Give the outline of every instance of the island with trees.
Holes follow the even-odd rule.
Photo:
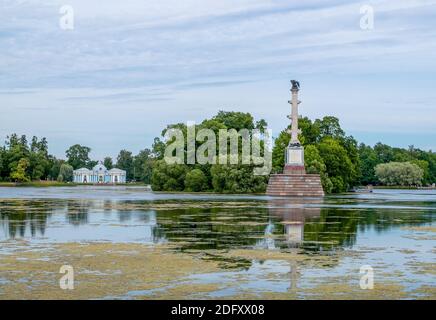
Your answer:
[[[380,142],[373,146],[358,143],[352,136],[347,135],[341,127],[337,117],[327,116],[320,119],[312,120],[306,117],[299,118],[300,134],[299,138],[305,150],[305,164],[307,172],[320,174],[325,193],[339,193],[348,191],[357,186],[375,185],[373,186],[408,187],[433,186],[436,181],[436,153],[430,150],[426,151],[410,146],[406,149],[389,146]],[[135,155],[131,151],[121,150],[115,160],[110,157],[104,158],[103,163],[109,169],[117,167],[126,171],[128,182],[151,184],[153,191],[171,191],[231,193],[264,193],[268,182],[268,176],[259,176],[253,175],[254,164],[234,164],[230,165],[212,164],[167,164],[163,159],[166,146],[171,142],[163,139],[167,130],[176,127],[186,134],[187,127],[185,123],[168,124],[162,131],[161,138],[156,137],[151,148],[145,148]],[[27,185],[40,186],[72,185],[73,170],[84,167],[91,168],[99,162],[90,158],[91,148],[77,144],[70,147],[66,150],[64,159],[57,158],[48,152],[48,141],[44,138],[33,137],[29,140],[25,135],[11,134],[0,148],[0,185]],[[196,125],[196,129],[209,129],[218,134],[219,129],[234,129],[238,131],[243,128],[250,130],[256,129],[263,130],[268,124],[262,119],[256,121],[250,113],[219,111],[216,115]],[[284,164],[284,151],[289,142],[288,128],[284,128],[275,138],[272,153],[272,173],[280,173]]]

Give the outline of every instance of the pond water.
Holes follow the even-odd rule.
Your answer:
[[[210,285],[210,289],[198,296],[193,292],[187,296],[197,298],[261,297],[296,298],[317,298],[319,293],[311,290],[315,285],[333,284],[343,276],[349,286],[359,287],[359,274],[361,266],[368,265],[375,269],[376,281],[398,285],[402,288],[395,289],[388,298],[434,298],[436,285],[435,266],[436,190],[375,190],[371,193],[335,195],[319,199],[297,199],[242,195],[182,194],[154,193],[140,187],[69,187],[63,188],[0,188],[0,254],[6,255],[17,250],[17,246],[23,244],[40,248],[72,243],[142,244],[153,247],[165,246],[167,251],[180,255],[194,255],[201,260],[219,263],[219,270],[204,273],[196,271],[152,288],[133,290],[126,288],[126,293],[108,292],[96,298],[121,298],[153,297],[178,286]],[[9,275],[0,268],[0,298],[2,282],[14,285]],[[281,253],[279,258],[267,258],[270,253]],[[239,256],[228,256],[228,252],[238,252]],[[318,257],[324,257],[318,264]]]

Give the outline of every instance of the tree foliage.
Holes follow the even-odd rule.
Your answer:
[[[331,193],[333,188],[333,184],[331,181],[327,172],[327,169],[323,159],[315,145],[307,145],[304,150],[305,156],[305,166],[307,174],[318,174],[320,175],[323,188],[326,193]]]
[[[188,170],[187,166],[183,164],[177,164],[169,165],[163,160],[157,160],[153,169],[153,173],[151,181],[153,190],[158,191],[183,191],[185,188],[184,184],[185,180],[186,174]]]
[[[134,171],[133,160],[132,152],[125,150],[121,150],[118,155],[117,158],[117,162],[116,164],[117,168],[121,169],[126,171],[126,179],[128,180],[132,180],[134,175]]]
[[[195,192],[202,191],[206,190],[208,186],[207,179],[206,175],[204,174],[202,170],[198,169],[194,169],[190,171],[186,174],[186,175],[184,183],[186,192],[187,191],[191,191]]]
[[[66,151],[66,153],[67,161],[69,165],[71,165],[74,169],[85,168],[91,169],[94,163],[91,163],[91,161],[89,157],[89,152],[90,154],[91,150],[89,147],[78,145],[80,144],[76,144],[72,146]]]
[[[103,165],[109,170],[113,168],[114,167],[113,165],[113,161],[111,157],[105,157],[103,161]]]
[[[72,166],[68,164],[64,163],[60,166],[59,174],[57,180],[61,182],[72,182],[73,180],[73,170],[74,170]]]
[[[134,178],[136,181],[140,181],[147,184],[151,184],[152,170],[155,159],[153,154],[151,150],[146,148],[147,149],[142,150],[135,156],[133,161],[134,173]]]
[[[192,191],[208,191],[234,193],[241,193],[264,192],[266,188],[268,180],[268,176],[259,176],[253,175],[254,164],[247,165],[243,165],[241,159],[241,154],[239,154],[239,164],[228,165],[206,164],[191,164],[187,165],[173,164],[168,164],[161,160],[157,161],[154,166],[151,180],[153,190],[179,191],[183,190]],[[220,129],[234,129],[238,131],[242,129],[260,129],[266,126],[265,120],[261,119],[255,123],[253,116],[248,113],[219,111],[218,114],[211,118],[203,121],[195,127],[196,132],[201,129],[209,129],[213,131],[218,138]],[[185,124],[181,123],[168,125],[162,132],[163,137],[168,130],[176,128],[181,130],[186,138],[187,136],[187,128]],[[153,150],[163,156],[163,151],[167,145],[173,142],[173,140],[167,141],[163,146],[160,139],[156,138],[154,143]],[[175,179],[174,170],[178,170],[185,177],[182,179]],[[206,143],[207,139],[204,141],[197,141],[196,150]],[[185,139],[183,148],[186,161],[187,145],[187,139]],[[242,140],[239,136],[238,141],[239,147],[237,152],[241,153]],[[216,155],[218,155],[218,139],[216,139]]]
[[[423,176],[422,183],[428,185],[436,182],[436,154],[431,151],[426,152],[412,146],[407,149],[391,147],[381,143],[377,143],[373,148],[364,144],[360,144],[358,151],[359,152],[361,177],[360,182],[362,184],[377,184],[380,182],[375,173],[375,167],[379,164],[394,162],[407,162],[414,163],[423,170]]]
[[[26,172],[26,171],[30,164],[29,160],[26,158],[21,158],[18,162],[17,166],[13,170],[10,175],[11,179],[16,182],[25,182],[30,181],[30,179]]]
[[[9,180],[16,181],[12,177],[13,173],[15,178],[22,168],[17,168],[21,159],[26,159],[27,163],[24,175],[26,179],[33,180],[45,179],[48,178],[53,161],[53,157],[48,154],[48,147],[47,140],[43,138],[39,140],[37,137],[32,137],[31,141],[29,144],[26,135],[19,136],[16,134],[12,134],[6,138],[4,146],[0,148],[0,180]],[[23,161],[21,164],[24,165]]]
[[[339,141],[333,138],[327,137],[320,142],[318,146],[319,152],[326,166],[326,171],[333,185],[332,192],[344,192],[354,184],[355,172],[355,166],[350,159],[345,148],[341,145]]]
[[[407,162],[391,162],[387,163],[379,164],[375,167],[375,173],[380,182],[385,185],[392,186],[417,186],[421,185],[424,173],[424,170],[417,165],[413,163]]]

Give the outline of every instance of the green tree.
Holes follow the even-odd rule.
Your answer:
[[[70,165],[75,169],[77,169],[90,166],[90,161],[89,154],[92,150],[88,147],[79,145],[80,144],[76,144],[72,146],[66,151],[67,162]]]
[[[267,122],[263,119],[261,119],[257,121],[255,127],[257,129],[261,132],[264,132],[264,129],[268,126]]]
[[[320,137],[321,139],[325,137],[339,138],[343,138],[345,135],[345,133],[340,126],[338,118],[331,116],[327,116],[322,119],[316,119],[314,123],[315,126],[318,127],[320,133]]]
[[[103,163],[105,167],[109,170],[113,168],[113,161],[111,157],[105,157]]]
[[[64,163],[60,167],[59,174],[57,180],[63,182],[69,182],[73,181],[73,170],[74,170],[72,166]]]
[[[126,176],[127,180],[133,180],[133,159],[132,152],[125,150],[121,150],[117,158],[117,165],[116,163],[117,168],[122,169],[126,171]]]
[[[361,174],[360,183],[364,185],[373,184],[377,183],[377,178],[376,178],[374,169],[378,162],[377,154],[371,147],[366,145],[362,143],[360,144],[358,149],[360,161],[360,170]]]
[[[206,190],[208,185],[207,182],[207,178],[205,174],[199,169],[194,169],[190,171],[186,174],[186,175],[184,183],[185,187],[185,190],[195,192],[202,191]]]
[[[203,174],[205,183],[201,184],[202,189],[197,191],[204,191],[212,189],[218,192],[240,193],[251,192],[264,192],[266,188],[266,184],[268,180],[268,176],[254,176],[253,171],[255,167],[253,163],[249,165],[242,163],[242,139],[239,135],[238,140],[239,164],[235,165],[195,164],[184,165],[182,168],[180,165],[169,165],[160,161],[156,161],[153,168],[152,181],[152,186],[154,190],[183,190],[186,181],[191,181],[191,177],[181,180],[177,179],[172,173],[172,167],[182,170],[183,167],[186,173],[194,170],[197,174],[199,169]],[[195,128],[197,132],[201,129],[209,129],[213,131],[218,138],[220,129],[234,129],[238,131],[242,129],[253,129],[257,127],[260,131],[267,123],[261,119],[255,123],[253,117],[248,113],[219,111],[218,114],[210,119],[206,119],[199,124]],[[183,133],[185,138],[184,145],[184,153],[187,154],[187,124],[179,123],[168,125],[162,132],[162,137],[170,129],[179,129]],[[155,145],[159,145],[160,151],[155,153],[153,146],[153,153],[162,155],[166,146],[175,140],[166,141],[165,145],[157,144],[161,140],[155,139]],[[197,141],[196,147],[200,148],[202,144],[207,142],[207,137],[205,141]],[[220,140],[216,139],[217,148]],[[263,141],[261,136],[260,144],[262,145]],[[218,155],[218,147],[215,155]],[[261,155],[263,151],[261,146]],[[191,188],[190,184],[187,188]]]
[[[152,153],[155,159],[163,159],[165,150],[166,144],[157,137],[155,137],[154,140],[152,147]]]
[[[333,184],[330,179],[327,172],[326,166],[322,158],[319,153],[318,149],[313,145],[307,145],[304,150],[305,158],[305,163],[306,173],[311,174],[319,174],[320,176],[323,188],[326,193],[330,193],[333,188]]]
[[[426,184],[429,184],[430,182],[430,175],[429,166],[429,162],[425,160],[419,160],[415,159],[410,161],[409,162],[416,165],[422,169],[423,171],[423,175],[422,182]]]
[[[163,160],[157,160],[154,166],[151,180],[152,186],[153,191],[183,191],[185,188],[184,183],[186,175],[188,169],[186,165],[182,164],[168,164]]]
[[[275,140],[272,152],[272,172],[275,173],[280,173],[283,171],[285,159],[285,151],[287,146],[288,146],[290,139],[290,134],[283,130]]]
[[[301,134],[299,134],[299,138],[300,142],[304,145],[316,145],[319,140],[321,137],[321,133],[320,128],[318,122],[314,123],[308,118],[307,117],[303,117],[299,119],[298,124],[300,131],[301,129]],[[291,126],[289,124],[288,129],[291,129]],[[290,138],[287,139],[291,139],[289,134],[286,135]]]
[[[5,164],[4,162],[5,169],[4,176],[10,178],[13,172],[17,172],[17,168],[20,160],[24,158],[28,160],[30,155],[30,151],[27,143],[27,139],[25,135],[20,136],[19,138],[17,134],[13,134],[10,136],[8,136],[5,143],[6,147],[4,157]],[[28,163],[26,167],[26,176],[28,177],[29,175],[27,171],[30,163]]]
[[[432,152],[431,150],[427,152],[423,151],[420,150],[417,156],[417,159],[426,161],[428,164],[428,177],[426,178],[424,172],[424,183],[429,184],[436,183],[436,153]]]
[[[28,159],[27,158],[23,158],[19,160],[17,165],[15,169],[11,172],[10,176],[13,181],[20,182],[27,182],[31,179],[27,176],[26,171],[26,170],[30,164]]]
[[[51,165],[50,162],[50,158],[48,152],[48,144],[46,138],[42,138],[41,140],[34,136],[31,141],[30,147],[29,158],[29,166],[28,170],[31,176],[31,180],[37,180],[42,179],[48,177]]]
[[[4,162],[5,152],[4,147],[0,147],[0,181],[4,180],[3,179],[4,164],[5,160]]]
[[[424,170],[417,165],[409,162],[391,162],[387,163],[378,164],[375,168],[375,173],[381,183],[390,186],[408,186],[421,185],[422,180],[423,178]]]
[[[386,145],[379,142],[374,147],[374,151],[376,154],[377,159],[377,163],[386,163],[390,162],[394,160],[394,153],[391,146]]]
[[[54,158],[56,157],[51,156],[49,157],[50,167],[48,177],[52,180],[54,180],[58,178],[59,176],[61,164],[65,163],[65,160]]]
[[[251,130],[255,128],[253,116],[249,113],[237,112],[219,111],[217,115],[212,119],[224,124],[228,129],[232,128],[238,131],[241,129],[246,129]]]
[[[142,150],[135,156],[133,161],[134,171],[134,180],[141,181],[147,184],[151,184],[151,179],[154,160],[153,155],[151,150],[146,148],[147,149]]]
[[[253,175],[254,166],[247,165],[243,166],[233,165],[211,165],[211,174],[213,191],[223,193],[261,193],[265,192],[268,180],[268,176],[259,176]]]
[[[348,155],[345,148],[339,143],[339,141],[329,137],[326,137],[319,143],[318,148],[320,154],[326,166],[326,170],[331,181],[333,185],[332,192],[343,192],[347,190],[351,185],[353,181],[354,173],[355,168]]]

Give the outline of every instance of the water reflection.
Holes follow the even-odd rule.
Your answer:
[[[0,227],[1,225],[0,239],[7,238],[25,237],[27,231],[31,237],[36,237],[40,235],[44,235],[48,219],[52,213],[51,207],[48,203],[39,201],[13,200],[0,202]]]
[[[77,225],[75,226],[83,225],[88,223],[88,213],[92,208],[93,206],[91,202],[82,200],[78,200],[80,201],[68,201],[66,205],[66,209],[67,211],[66,215],[68,223],[72,225]]]
[[[427,199],[424,208],[417,202],[418,210],[399,206],[395,209],[382,207],[374,208],[374,204],[367,199],[353,199],[356,208],[341,207],[336,204],[346,200],[349,206],[352,200],[348,197],[333,203],[332,199],[298,202],[287,199],[269,199],[262,201],[258,199],[222,200],[217,201],[203,200],[130,201],[105,199],[8,199],[0,200],[0,240],[24,238],[34,241],[66,242],[71,241],[91,241],[140,242],[151,243],[172,242],[182,251],[215,249],[220,250],[243,248],[285,249],[298,248],[309,251],[323,251],[353,246],[359,233],[370,231],[385,233],[400,226],[433,223],[435,214],[434,205]],[[390,206],[396,203],[389,199]]]
[[[303,203],[298,203],[290,202],[290,200],[284,199],[276,199],[268,202],[269,214],[272,220],[282,225],[284,237],[284,244],[288,247],[300,247],[305,240],[305,222],[321,215],[321,208],[311,207],[305,207],[309,204],[314,204],[320,200],[307,200]]]

